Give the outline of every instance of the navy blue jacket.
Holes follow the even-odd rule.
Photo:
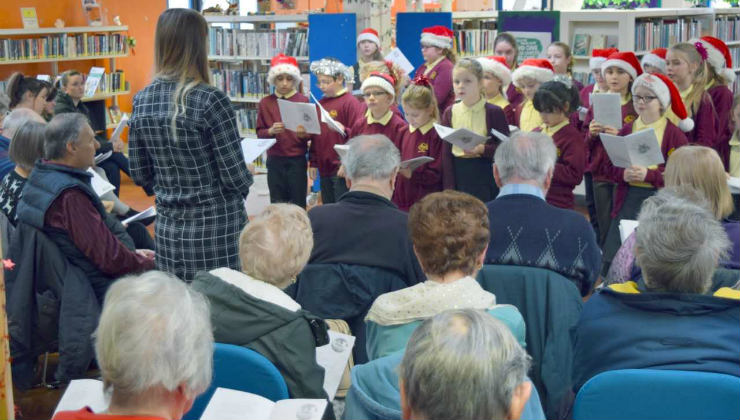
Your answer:
[[[584,305],[576,331],[573,385],[576,392],[590,378],[604,371],[623,369],[665,369],[722,373],[740,377],[740,300],[707,295],[646,292],[641,291],[633,281],[603,289],[590,298]]]
[[[14,169],[15,165],[10,159],[8,153],[9,153],[10,139],[0,134],[0,179],[4,178],[10,171]]]

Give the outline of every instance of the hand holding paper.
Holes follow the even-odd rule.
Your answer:
[[[442,139],[464,150],[471,150],[478,145],[486,142],[487,138],[464,128],[454,129],[449,127],[443,126],[435,123],[434,126],[437,132]]]
[[[390,61],[397,65],[404,71],[406,75],[410,75],[413,71],[414,67],[411,63],[399,48],[393,48],[385,57],[385,61]]]
[[[282,122],[286,128],[292,131],[297,131],[298,126],[303,126],[308,134],[320,134],[320,125],[315,105],[314,104],[293,102],[281,99],[277,99]]]
[[[256,139],[243,139],[241,142],[241,146],[244,156],[245,161],[247,164],[251,164],[267,150],[271,147],[276,143],[276,139],[272,138],[267,139],[260,138]]]
[[[593,106],[594,120],[598,122],[603,126],[607,126],[612,127],[618,130],[622,128],[621,102],[621,98],[619,94],[615,93],[596,93],[591,96]]]
[[[321,116],[321,121],[323,122],[333,130],[339,133],[344,137],[346,137],[346,133],[342,124],[333,119],[329,113],[320,103],[312,93],[310,93],[311,97],[315,102],[319,109]]]
[[[419,167],[426,163],[434,161],[434,158],[427,156],[421,156],[415,158],[409,159],[400,163],[399,168],[403,170],[408,169],[411,173]]]
[[[602,133],[600,137],[610,159],[614,166],[622,168],[629,168],[633,166],[637,166],[648,167],[661,164],[665,162],[654,129],[649,128],[623,137]]]

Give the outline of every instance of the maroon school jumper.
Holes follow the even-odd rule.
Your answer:
[[[391,118],[386,125],[384,125],[377,123],[368,124],[367,117],[364,115],[359,117],[353,124],[348,133],[348,138],[350,138],[365,134],[382,134],[386,136],[400,149],[402,135],[407,128],[407,122],[392,112]]]
[[[512,109],[516,109],[524,100],[524,96],[522,92],[512,83],[511,83],[507,89],[507,98],[511,105]],[[512,71],[513,73],[513,68]],[[516,124],[511,124],[514,125]]]
[[[257,134],[258,138],[276,138],[276,142],[274,146],[270,147],[267,151],[267,156],[288,157],[295,157],[305,155],[307,150],[307,145],[309,138],[299,139],[294,131],[286,129],[281,133],[273,135],[269,135],[269,130],[275,122],[282,122],[277,101],[279,99],[274,93],[261,99],[258,105],[257,126]],[[297,102],[308,103],[308,99],[300,93],[296,93],[286,100],[293,102]]]
[[[410,180],[401,174],[397,176],[395,189],[392,201],[403,211],[408,211],[412,205],[430,193],[442,191],[442,159],[443,143],[435,129],[431,127],[425,134],[418,128],[412,133],[409,128],[404,132],[401,141],[401,161],[403,161],[422,156],[429,156],[436,160],[425,164],[413,171]]]
[[[732,92],[726,85],[714,85],[706,91],[710,95],[717,115],[719,129],[720,128],[718,141],[716,149],[722,159],[725,166],[725,170],[729,171],[729,161],[730,151],[729,142],[732,136],[731,119],[733,96]]]
[[[609,162],[608,156],[598,135],[592,136],[588,130],[589,125],[593,119],[593,107],[591,106],[584,121],[584,126],[586,127],[587,163],[586,172],[592,173],[593,181],[604,182],[612,182],[603,169],[605,162]],[[621,106],[622,118],[623,125],[630,124],[638,117],[633,105],[633,101],[631,100]],[[615,128],[620,129],[623,127],[616,127]]]
[[[452,86],[452,73],[454,65],[449,59],[445,57],[431,69],[431,71],[425,75],[431,82],[434,93],[437,101],[440,115],[450,106],[454,103],[454,94]],[[426,63],[420,66],[416,71],[415,76],[424,75],[427,68]]]
[[[614,196],[611,217],[615,218],[621,209],[627,194],[629,183],[625,182],[623,177],[624,169],[613,166],[607,156],[604,170],[611,181],[618,184]],[[661,144],[661,151],[666,162],[675,149],[688,144],[685,134],[675,125],[669,119],[666,126]],[[663,173],[665,169],[665,163],[658,165],[657,169],[648,169],[644,182],[652,184],[657,189],[664,187]],[[625,125],[617,135],[624,136],[632,134],[633,122]]]
[[[704,92],[698,106],[693,107],[689,110],[689,117],[693,119],[694,123],[694,129],[685,133],[689,143],[706,146],[716,150],[720,142],[719,138],[722,132],[717,125],[717,114],[715,110],[710,95],[706,92]]]
[[[573,189],[582,182],[586,164],[586,148],[582,140],[582,133],[570,122],[551,136],[557,149],[557,156],[550,188],[547,192],[546,201],[554,206],[566,209],[574,209],[574,203]],[[540,127],[534,131],[543,131]]]
[[[579,94],[581,105],[581,106],[585,108],[589,108],[590,106],[590,96],[593,92],[594,86],[595,88],[595,83],[587,86],[582,89]]]
[[[313,138],[309,153],[311,167],[317,168],[321,177],[330,177],[335,176],[340,165],[339,158],[336,152],[333,148],[335,144],[344,144],[347,139],[340,134],[330,128],[325,123],[321,123],[321,134]],[[319,102],[332,118],[346,127],[351,126],[362,114],[362,105],[350,92],[346,92],[336,97],[323,97]]]

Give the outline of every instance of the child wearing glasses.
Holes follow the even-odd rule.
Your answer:
[[[277,140],[274,146],[267,150],[267,160],[266,165],[268,170],[267,179],[271,203],[286,202],[295,204],[303,208],[306,208],[307,176],[307,168],[306,153],[310,135],[306,133],[302,126],[295,132],[287,130],[282,122],[278,105],[278,98],[294,102],[308,102],[308,98],[298,92],[301,81],[300,69],[295,58],[279,54],[271,59],[271,65],[267,79],[268,83],[274,87],[274,93],[261,99],[258,105],[258,110],[256,127],[258,138],[273,138]]]
[[[367,109],[364,116],[360,116],[353,124],[347,134],[347,139],[364,134],[382,134],[386,136],[400,149],[401,134],[407,129],[407,123],[399,116],[392,112],[391,107],[394,103],[396,92],[397,75],[385,74],[378,72],[372,72],[363,82],[361,88]],[[393,68],[388,69],[395,73]]]
[[[419,76],[412,81],[410,86],[403,92],[402,103],[409,123],[408,129],[403,132],[401,143],[401,157],[402,161],[424,156],[430,157],[435,160],[422,165],[412,171],[408,169],[400,169],[397,179],[392,201],[403,211],[408,211],[412,205],[430,193],[442,191],[442,158],[443,142],[434,128],[434,123],[439,122],[439,112],[435,97],[429,80],[423,76]]]
[[[465,58],[460,60],[455,66],[453,72],[453,84],[454,92],[459,101],[447,109],[442,116],[442,125],[454,128],[465,128],[487,138],[486,142],[477,146],[470,150],[464,150],[445,141],[443,155],[443,185],[445,189],[453,189],[471,194],[485,203],[494,199],[498,193],[498,189],[493,178],[492,161],[495,150],[500,141],[490,133],[492,128],[506,135],[510,134],[504,111],[499,107],[487,102],[483,94],[483,68],[477,60]]]
[[[439,112],[442,113],[450,106],[454,103],[455,98],[452,86],[452,69],[457,60],[453,49],[453,43],[454,35],[453,31],[446,27],[438,25],[423,29],[421,36],[421,49],[422,55],[425,61],[417,70],[415,76],[423,75],[430,80],[438,105]]]
[[[346,89],[346,82],[351,82],[352,70],[337,59],[328,57],[310,64],[310,71],[316,75],[319,89],[323,92],[323,97],[318,101],[335,121],[343,127],[348,127],[362,115],[363,111],[361,103]],[[337,176],[337,172],[340,165],[339,157],[333,147],[337,144],[344,144],[347,139],[322,122],[321,127],[321,133],[312,140],[309,152],[310,160],[309,177],[315,180],[318,176],[320,181],[322,201],[324,204],[335,203],[347,190],[345,180]]]
[[[582,182],[586,161],[586,149],[580,132],[573,124],[569,117],[573,110],[579,107],[579,92],[576,86],[570,84],[570,80],[564,79],[563,81],[555,80],[542,84],[534,95],[533,102],[543,121],[543,125],[534,130],[543,132],[551,137],[557,149],[557,158],[550,187],[547,192],[546,201],[553,206],[568,209],[574,209],[574,200],[573,189]]]
[[[554,78],[554,71],[552,66],[548,60],[544,59],[526,59],[512,72],[512,79],[517,88],[521,90],[524,98],[522,102],[516,106],[514,113],[515,125],[522,131],[531,131],[543,124],[539,114],[534,108],[533,103],[534,94],[541,84],[549,81]]]
[[[594,120],[593,107],[590,107],[583,124],[589,129],[586,135],[587,153],[587,173],[591,173],[592,181],[592,193],[594,203],[599,244],[603,245],[611,222],[611,218],[614,184],[607,175],[605,169],[609,159],[598,135],[604,133],[616,135],[622,127],[611,127]],[[637,116],[632,99],[631,89],[634,80],[643,72],[638,59],[633,52],[613,52],[600,66],[608,87],[608,93],[616,93],[620,95],[621,101],[621,112],[623,125],[633,122]]]
[[[693,128],[693,121],[689,117],[678,89],[667,76],[660,74],[650,74],[646,73],[636,79],[631,89],[634,104],[638,117],[634,122],[627,124],[620,130],[619,135],[623,136],[646,129],[653,128],[661,148],[664,160],[667,162],[672,152],[688,143],[685,133]],[[614,195],[614,204],[611,214],[613,218],[603,248],[603,274],[607,272],[613,258],[621,244],[619,229],[619,222],[624,219],[636,220],[643,201],[654,194],[660,188],[664,187],[663,174],[665,163],[648,167],[634,166],[625,169],[614,167],[608,159],[605,163],[607,174],[617,185]],[[676,115],[679,119],[678,127],[667,118],[667,111]]]

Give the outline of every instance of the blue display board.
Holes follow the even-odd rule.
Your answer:
[[[356,54],[356,15],[352,13],[339,13],[337,14],[310,14],[308,20],[309,25],[308,44],[310,61],[315,61],[330,56],[338,59],[346,65],[351,66],[357,61]],[[315,76],[311,73],[311,91],[313,95],[320,99],[322,94],[317,85]]]
[[[448,12],[438,12],[412,13],[398,13],[396,17],[396,42],[398,47],[404,54],[415,68],[418,68],[424,61],[421,53],[420,38],[423,29],[430,26],[441,25],[452,29],[452,13]]]

